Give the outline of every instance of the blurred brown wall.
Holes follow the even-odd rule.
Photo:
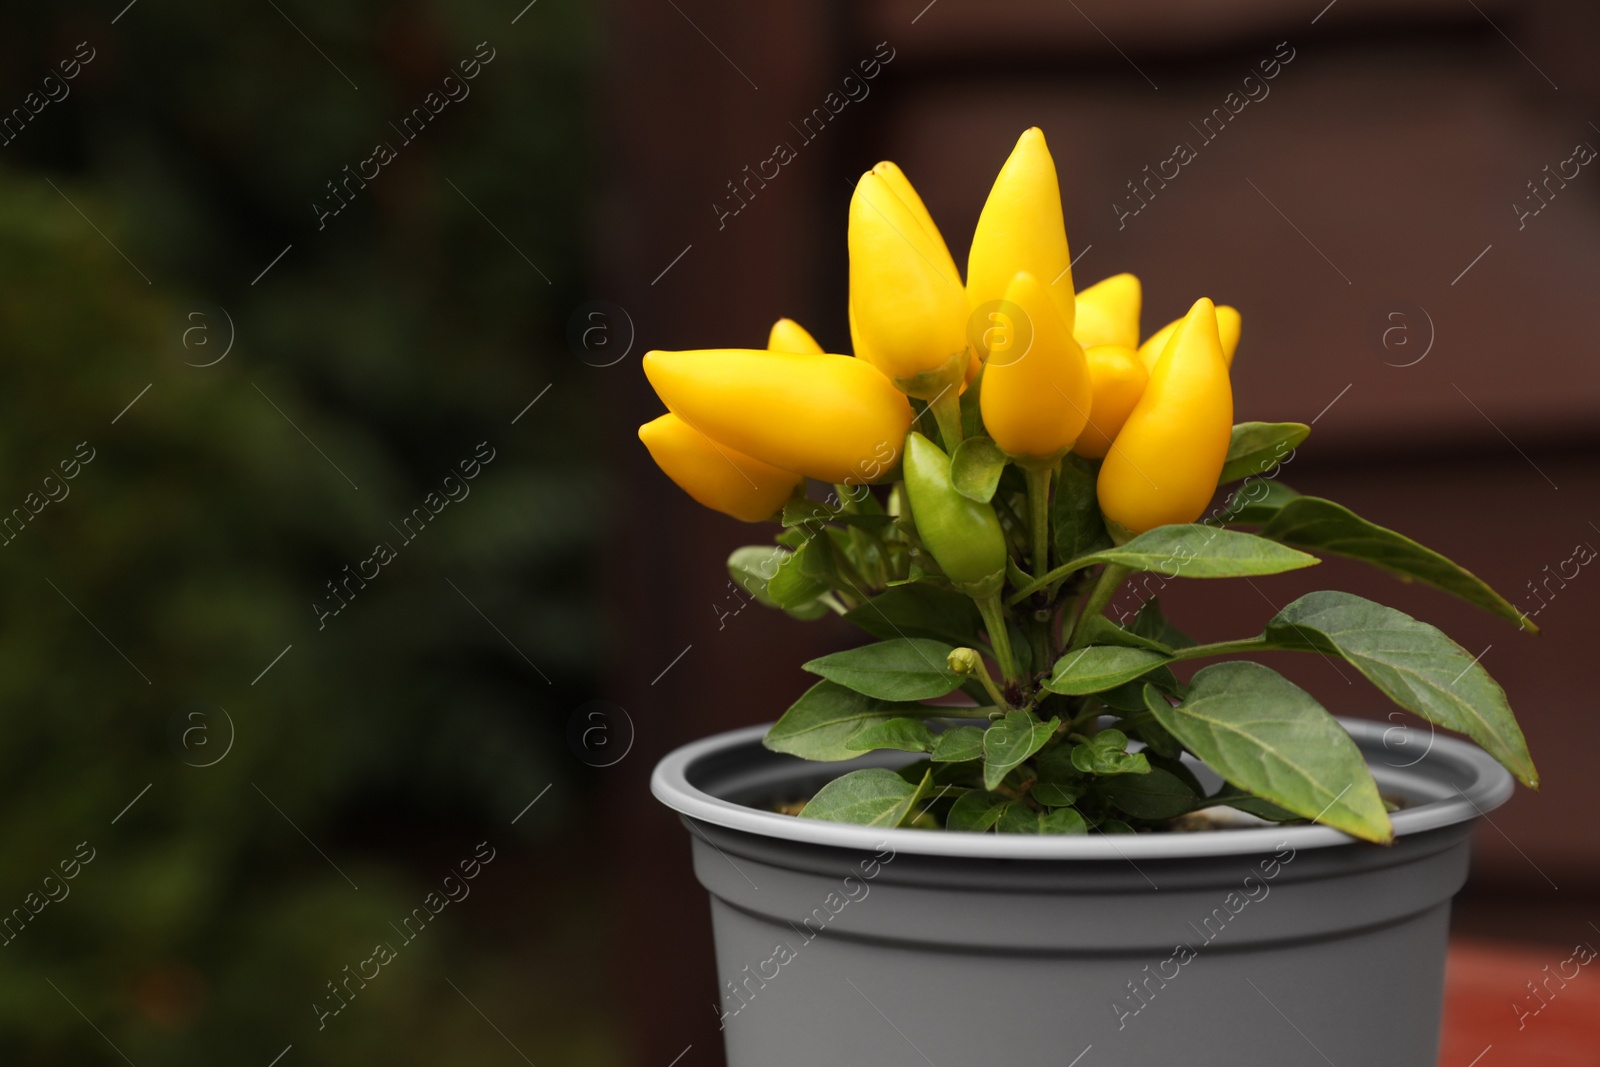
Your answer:
[[[896,159],[916,183],[960,262],[989,183],[1022,128],[1042,126],[1059,165],[1079,287],[1126,269],[1144,279],[1146,332],[1177,316],[1200,294],[1241,307],[1246,325],[1236,368],[1237,417],[1317,422],[1283,479],[1302,491],[1328,495],[1463,562],[1528,610],[1541,606],[1530,591],[1585,542],[1600,546],[1600,375],[1589,312],[1600,280],[1600,168],[1585,166],[1520,225],[1513,206],[1582,142],[1600,148],[1593,48],[1600,14],[1589,4],[1238,0],[1214,4],[952,0],[746,6],[719,0],[611,0],[612,187],[605,216],[607,297],[628,308],[638,335],[633,357],[606,372],[619,481],[610,598],[617,620],[613,689],[639,729],[634,752],[613,769],[616,871],[630,882],[621,935],[637,1063],[664,1065],[692,1042],[691,1063],[720,1062],[706,906],[689,869],[685,832],[647,796],[648,769],[670,747],[713,731],[774,718],[803,685],[799,661],[856,638],[831,624],[803,625],[753,607],[733,616],[722,561],[730,548],[766,537],[694,506],[652,468],[631,431],[660,410],[636,366],[644,349],[759,344],[774,317],[797,316],[834,351],[844,344],[844,221],[853,178],[880,158]],[[1535,638],[1436,594],[1336,561],[1310,572],[1247,584],[1188,583],[1163,596],[1184,628],[1213,638],[1252,632],[1277,608],[1309,588],[1336,587],[1383,599],[1442,627],[1484,660],[1517,707],[1546,782],[1540,794],[1521,791],[1481,835],[1477,884],[1517,905],[1482,919],[1507,935],[1557,939],[1600,884],[1600,837],[1585,814],[1600,805],[1600,785],[1589,771],[1600,728],[1580,666],[1592,657],[1600,571],[1551,585]],[[1351,671],[1311,657],[1277,664],[1337,712],[1383,718],[1391,709]],[[885,40],[895,58],[809,145],[792,128]],[[731,218],[712,207],[782,140],[800,154]],[[1134,215],[1128,191],[1182,141],[1197,151]],[[1233,92],[1255,95],[1209,142],[1195,128]],[[1277,58],[1276,77],[1262,82],[1260,64]]]

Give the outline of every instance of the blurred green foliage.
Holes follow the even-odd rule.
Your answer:
[[[564,717],[591,690],[593,525],[604,492],[587,460],[584,367],[560,346],[567,310],[581,298],[590,68],[596,44],[582,0],[543,0],[511,24],[521,3],[214,4],[119,2],[0,9],[0,110],[22,106],[84,41],[95,55],[0,151],[0,519],[22,509],[0,541],[0,917],[23,908],[0,950],[0,1064],[265,1063],[302,1064],[522,1063],[509,1041],[539,1062],[613,1062],[589,971],[594,893],[554,884],[538,858],[557,848],[562,812],[580,802]],[[483,839],[498,855],[412,945],[390,932]],[[496,56],[408,145],[389,130],[485,40]],[[411,542],[393,529],[486,440],[496,458]],[[320,1031],[313,1003],[386,939],[399,957]],[[398,155],[322,229],[311,204],[383,139]],[[313,603],[382,541],[398,554],[322,628]],[[59,900],[31,913],[46,876],[83,841],[95,851]],[[556,787],[513,827],[510,820],[550,782]],[[95,458],[63,478],[82,441]]]

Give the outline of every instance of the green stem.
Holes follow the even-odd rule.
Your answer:
[[[1004,711],[1012,710],[1011,706],[993,680],[984,664],[980,660],[973,674],[998,708]]]
[[[1048,670],[1053,661],[1050,648],[1049,617],[1041,624],[1036,618],[1029,627],[1033,653],[1034,668],[1035,672]]]
[[[828,592],[821,595],[818,600],[831,610],[841,616],[845,615],[849,609],[844,606],[832,592]]]
[[[866,569],[857,568],[860,573],[871,582],[874,588],[887,585],[887,579],[882,565],[883,559],[881,543],[872,535],[855,526],[849,526],[847,535],[851,546]]]
[[[1062,588],[1070,576],[1066,576],[1049,582],[1047,588],[1047,600],[1054,603],[1061,594]],[[1078,599],[1077,595],[1073,599]]]
[[[1032,540],[1032,571],[1037,575],[1049,570],[1049,502],[1052,468],[1047,466],[1036,467],[1028,466],[1025,470],[1030,512]]]
[[[1043,573],[1048,570],[1050,559],[1050,523],[1049,504],[1052,474],[1057,465],[1036,465],[1023,463],[1026,480],[1031,523],[1032,565],[1034,573]],[[1053,611],[1046,610],[1035,612],[1029,631],[1032,639],[1035,670],[1045,670],[1052,661]]]
[[[999,596],[995,594],[981,599],[974,598],[984,622],[1003,677],[1007,683],[1017,683],[1019,679],[1017,673],[1003,610]]]
[[[1260,637],[1196,645],[1175,650],[1173,654],[1173,660],[1184,660],[1244,652],[1266,651],[1281,648],[1275,643]]]
[[[1090,592],[1089,584],[1080,582],[1079,587],[1074,590],[1069,603],[1061,609],[1058,616],[1060,633],[1055,639],[1058,646],[1064,647],[1081,613],[1082,607]]]
[[[934,414],[947,454],[952,454],[964,438],[958,390],[952,385],[940,393],[929,405]]]
[[[1074,625],[1074,633],[1068,645],[1069,651],[1080,646],[1081,624],[1082,620],[1101,613],[1110,601],[1125,578],[1131,572],[1129,568],[1115,564],[1107,564],[1099,577]]]
[[[1016,604],[1041,589],[1071,574],[1094,565],[1095,559],[1089,558],[1069,561],[1037,577],[1027,586],[1019,590],[1007,599],[1007,604]]]
[[[874,587],[849,559],[847,554],[839,547],[830,543],[830,547],[834,549],[832,561],[836,570],[852,588],[852,594],[864,602],[871,597],[870,590]]]

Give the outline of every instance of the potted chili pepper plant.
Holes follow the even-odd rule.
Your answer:
[[[876,640],[803,665],[819,679],[773,724],[714,737],[675,751],[656,768],[653,790],[690,828],[697,875],[711,894],[721,984],[716,1005],[731,1065],[973,1062],[1430,1065],[1436,1054],[1449,899],[1464,881],[1474,820],[1538,777],[1504,693],[1474,657],[1433,626],[1348,592],[1312,592],[1271,615],[1257,634],[1187,636],[1166,620],[1154,595],[1114,618],[1106,610],[1126,582],[1246,578],[1314,566],[1324,554],[1354,558],[1461,598],[1531,632],[1533,625],[1475,575],[1414,541],[1276,479],[1310,429],[1299,423],[1234,422],[1231,374],[1242,316],[1201,297],[1181,318],[1140,339],[1141,285],[1126,273],[1075,292],[1055,167],[1040,130],[1028,130],[1003,166],[977,223],[964,281],[920,198],[899,168],[883,162],[859,180],[848,216],[852,356],[825,353],[799,324],[780,319],[765,349],[648,353],[643,368],[669,411],[639,431],[662,470],[698,501],[743,521],[780,523],[774,543],[737,550],[728,567],[750,596],[803,620],[838,613]],[[1428,727],[1428,733],[1334,718],[1307,692],[1248,655],[1303,650],[1342,661]],[[823,500],[807,497],[807,479],[835,487]]]

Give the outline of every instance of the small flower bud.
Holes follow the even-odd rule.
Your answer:
[[[952,650],[947,657],[948,668],[958,674],[965,676],[979,672],[982,668],[982,659],[976,650],[966,647],[960,647]]]

